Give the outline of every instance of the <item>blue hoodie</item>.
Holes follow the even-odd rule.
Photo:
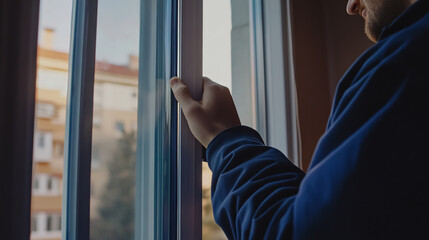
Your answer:
[[[420,0],[406,10],[382,32],[378,43],[364,53],[351,67],[339,83],[326,132],[321,138],[315,151],[309,170],[306,174],[294,165],[279,151],[265,145],[257,132],[247,127],[241,126],[227,130],[218,135],[208,146],[206,158],[213,173],[212,186],[212,200],[215,219],[230,239],[429,239],[429,0]]]

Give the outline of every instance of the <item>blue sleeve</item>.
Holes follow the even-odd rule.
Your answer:
[[[406,55],[411,51],[396,51],[378,66],[370,68],[362,76],[343,92],[331,116],[331,124],[316,148],[310,168],[306,175],[289,161],[278,150],[265,146],[257,132],[247,127],[237,127],[224,131],[211,142],[207,150],[207,161],[213,173],[212,184],[212,200],[215,219],[230,239],[417,239],[429,239],[427,228],[429,224],[429,80],[429,60],[426,55],[412,58]],[[408,64],[403,63],[403,59],[408,59]]]
[[[238,127],[225,131],[216,137],[207,149],[207,160],[213,173],[212,184],[212,201],[215,220],[222,228],[229,239],[395,239],[429,239],[427,228],[429,221],[429,179],[427,175],[429,168],[429,116],[426,112],[429,108],[429,101],[421,98],[419,104],[410,105],[403,97],[413,99],[423,97],[420,93],[413,91],[418,94],[411,95],[398,93],[401,97],[392,98],[392,102],[375,113],[369,120],[323,157],[319,158],[320,152],[332,145],[341,133],[335,131],[339,125],[333,126],[333,130],[322,138],[313,161],[320,159],[304,177],[304,173],[296,167],[278,150],[264,145],[257,132],[247,127]],[[429,91],[427,85],[422,90]],[[403,104],[392,103],[398,101]]]
[[[255,130],[244,126],[240,126],[225,131],[218,135],[210,144],[207,150],[207,158],[209,166],[213,172],[212,185],[212,200],[215,219],[222,228],[229,239],[285,239],[285,236],[291,236],[294,200],[304,175],[302,171],[293,164],[279,151],[273,148],[265,146],[260,136]]]
[[[429,239],[429,125],[429,14],[425,18],[401,32],[380,42],[364,55],[345,76],[339,86],[327,130],[320,140],[313,157],[309,170],[306,175],[296,167],[278,150],[265,146],[257,132],[247,127],[236,127],[222,132],[209,145],[207,151],[207,161],[213,173],[212,184],[212,200],[215,219],[230,239],[425,239]]]

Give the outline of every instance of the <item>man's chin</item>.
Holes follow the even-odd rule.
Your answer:
[[[369,40],[375,43],[377,43],[378,39],[378,37],[374,35],[374,34],[367,30],[365,30],[365,32]]]
[[[370,41],[377,43],[378,40],[381,33],[381,32],[378,28],[371,24],[366,21],[365,24],[365,33]]]

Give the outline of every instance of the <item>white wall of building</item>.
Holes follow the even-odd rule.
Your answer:
[[[137,86],[132,86],[124,85],[109,83],[103,83],[101,84],[97,84],[97,88],[100,88],[95,91],[94,105],[100,106],[104,110],[111,110],[122,111],[137,112],[137,105],[138,91]]]
[[[68,76],[68,72],[66,71],[60,71],[56,70],[39,68],[37,72],[37,88],[42,89],[51,90],[55,90],[60,91],[61,95],[65,97],[67,96]]]

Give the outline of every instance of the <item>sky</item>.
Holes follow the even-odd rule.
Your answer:
[[[98,0],[98,7],[97,31],[96,54],[97,61],[105,61],[116,64],[121,65],[127,64],[130,54],[138,55],[139,39],[139,0]],[[55,31],[54,44],[54,49],[63,52],[68,52],[70,43],[72,0],[41,0],[39,30],[52,27]],[[39,43],[43,35],[39,34]]]
[[[71,13],[72,5],[72,0],[41,0],[40,3],[39,31],[39,44],[42,39],[42,35],[40,31],[46,28],[51,28],[55,30],[54,43],[54,49],[63,52],[67,52],[69,48],[70,38]]]
[[[127,65],[130,54],[138,55],[139,49],[139,24],[140,0],[98,0],[98,6],[96,57],[97,61],[103,61],[120,65]],[[231,86],[231,11],[230,0],[203,0],[203,74],[213,80],[230,88]],[[39,29],[51,28],[55,30],[54,41],[54,50],[64,52],[68,52],[70,43],[72,0],[41,0]],[[39,34],[39,43],[43,35]]]

